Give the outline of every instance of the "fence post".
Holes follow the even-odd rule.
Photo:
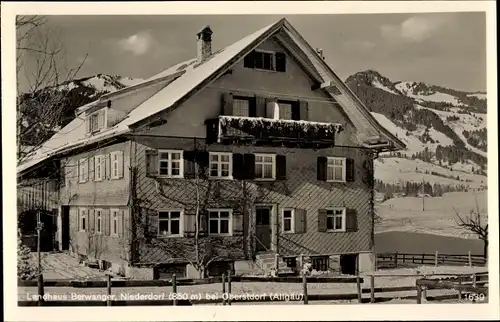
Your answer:
[[[468,253],[468,257],[469,267],[472,267],[472,259],[471,252],[469,249]]]
[[[226,297],[225,293],[226,295],[225,280],[225,274],[223,273],[221,277],[222,283],[222,304],[225,305],[226,305]]]
[[[398,262],[398,252],[395,252],[394,255],[394,264],[395,268],[397,268]]]
[[[437,268],[438,264],[438,250],[436,250],[435,255],[435,265]]]
[[[462,291],[460,287],[458,290],[458,299],[460,303],[462,299]],[[461,284],[462,284],[460,279],[458,279],[458,285],[461,286]]]
[[[424,264],[424,260],[425,254],[424,252],[422,255],[421,263]]]
[[[172,277],[172,283],[173,301],[173,306],[176,306],[177,304],[177,287],[176,278],[176,274],[173,274]]]
[[[370,301],[371,303],[375,303],[375,285],[374,287],[375,281],[375,276],[373,275],[371,275],[370,278],[371,287],[370,292]]]
[[[40,273],[38,276],[37,282],[38,290],[38,306],[43,306],[44,298],[44,285],[43,274]]]
[[[230,305],[231,305],[231,301],[230,297],[231,293],[231,271],[229,270],[228,269],[227,282],[228,285],[227,290],[228,295],[227,300],[227,304]]]
[[[111,306],[112,305],[111,302],[111,276],[109,273],[107,276],[107,306]]]
[[[477,277],[476,273],[473,273],[472,278],[473,287],[475,288],[477,285]]]
[[[304,304],[308,304],[307,286],[307,278],[306,274],[303,274],[302,278],[303,290],[303,298]]]
[[[416,282],[417,298],[416,297],[417,304],[421,304],[422,292],[421,284],[420,286],[418,279]]]
[[[358,274],[356,277],[357,288],[358,298],[358,302],[361,303],[362,303],[362,294],[360,278],[359,273]]]

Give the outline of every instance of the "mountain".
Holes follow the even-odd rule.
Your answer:
[[[373,70],[366,70],[347,77],[346,83],[368,108],[377,121],[408,145],[406,151],[381,154],[375,163],[376,190],[392,195],[396,193],[416,195],[423,193],[437,195],[452,191],[466,191],[470,189],[484,189],[487,183],[487,142],[486,93],[460,91],[421,82],[393,81]],[[423,189],[421,183],[425,182]]]

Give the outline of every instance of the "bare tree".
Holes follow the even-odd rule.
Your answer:
[[[479,239],[483,241],[483,253],[485,260],[487,260],[488,248],[488,226],[487,217],[485,221],[481,213],[476,195],[475,200],[476,206],[476,210],[471,210],[468,216],[462,217],[456,209],[454,209],[456,214],[456,224],[461,228],[476,235]]]
[[[67,107],[69,89],[67,84],[73,80],[84,64],[86,58],[74,68],[67,68],[65,48],[57,34],[49,28],[45,17],[37,16],[16,16],[16,27],[17,39],[16,43],[17,57],[16,67],[17,75],[17,129],[18,163],[25,161],[28,156],[42,145],[45,141],[51,137],[60,126],[64,111]],[[24,80],[21,85],[20,79]]]

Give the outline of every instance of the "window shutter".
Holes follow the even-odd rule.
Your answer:
[[[84,182],[87,182],[89,179],[89,160],[88,158],[84,161],[87,163],[85,168],[84,175]]]
[[[223,115],[233,115],[233,95],[230,93],[223,93],[222,96],[222,107]]]
[[[111,177],[111,156],[109,153],[104,155],[105,164],[104,171],[105,177],[102,178],[110,179]]]
[[[158,150],[147,150],[145,151],[146,157],[146,175],[151,176],[156,176],[159,174],[158,163]]]
[[[85,122],[86,133],[90,133],[91,131],[91,126],[90,117],[91,116],[87,115],[85,117],[84,123]]]
[[[203,236],[208,235],[208,212],[204,211],[200,211],[199,216],[199,222],[200,226],[199,227],[199,232],[200,236]]]
[[[243,172],[243,179],[247,179],[249,180],[254,179],[255,175],[255,155],[253,154],[244,154],[243,158],[244,160],[243,165],[244,163]]]
[[[327,158],[325,157],[318,157],[317,160],[317,180],[324,181],[328,180],[327,179]]]
[[[124,174],[124,151],[118,151],[118,178],[123,178]]]
[[[306,210],[304,209],[295,209],[295,216],[294,220],[295,228],[295,233],[305,233],[306,231]]]
[[[196,218],[196,214],[194,213],[190,214],[186,213],[184,213],[184,232],[183,236],[186,237],[194,237],[196,232],[196,226],[195,228]]]
[[[189,179],[194,179],[195,177],[195,164],[196,152],[194,151],[185,151],[183,152],[184,166],[184,178]]]
[[[89,180],[95,180],[95,156],[90,158],[89,159],[88,166]]]
[[[255,100],[256,102],[256,116],[259,117],[266,117],[266,106],[267,102],[266,97],[260,96],[256,96]]]
[[[308,121],[309,119],[309,113],[308,102],[306,101],[299,101],[299,108],[300,120],[303,120]]]
[[[276,180],[286,180],[286,172],[287,174],[286,167],[286,156],[284,155],[276,155]]]
[[[105,113],[104,109],[98,112],[98,129],[102,129],[104,128],[105,118]]]
[[[94,232],[95,230],[95,213],[94,209],[89,209],[87,213],[88,219],[88,225],[89,231]]]
[[[205,151],[198,151],[196,155],[196,161],[198,165],[198,173],[200,178],[204,179],[208,178],[209,171],[208,166],[209,168],[209,152]]]
[[[152,238],[156,238],[158,235],[158,229],[159,217],[157,212],[149,212],[146,214],[146,218],[147,222],[146,221],[145,236],[146,240],[151,240]]]
[[[256,99],[254,96],[253,98],[249,99],[249,117],[255,117],[257,116],[257,112]]]
[[[244,61],[244,67],[247,68],[254,68],[255,64],[254,59],[254,51],[251,52],[245,56]]]
[[[100,161],[101,173],[101,177],[102,179],[106,179],[107,174],[106,169],[106,159],[105,155],[101,155]]]
[[[243,236],[244,232],[243,221],[243,217],[244,219],[243,213],[239,212],[233,212],[232,217],[233,226],[232,229],[233,230],[232,235],[235,236]]]
[[[119,237],[123,237],[124,233],[124,212],[123,210],[119,210],[117,214],[117,232]]]
[[[233,163],[232,168],[233,174],[232,174],[234,179],[244,179],[244,154],[234,153],[232,156],[232,161]]]
[[[347,182],[351,182],[355,181],[355,177],[354,174],[355,170],[354,165],[354,159],[350,158],[347,158],[346,161],[346,180]]]
[[[326,232],[327,230],[327,213],[326,209],[319,209],[318,212],[318,231],[321,232]]]
[[[109,236],[111,235],[110,230],[110,211],[109,209],[105,209],[102,214],[102,218],[104,226],[104,231],[105,235]]]
[[[298,101],[294,101],[296,102],[292,102],[291,107],[291,116],[292,120],[301,120],[300,106]]]
[[[266,112],[265,117],[268,118],[274,118],[275,105],[274,104],[275,100],[271,98],[267,98],[266,101]]]
[[[281,72],[286,72],[286,55],[283,53],[277,53],[275,54],[276,64],[276,71]]]
[[[354,209],[348,209],[350,208],[346,209],[346,231],[349,232],[354,232],[358,230],[357,219],[357,211]]]

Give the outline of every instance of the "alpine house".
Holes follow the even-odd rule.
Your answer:
[[[143,82],[105,95],[96,101],[79,108],[75,119],[62,129],[17,169],[19,180],[29,180],[46,175],[48,165],[62,169],[56,179],[57,242],[61,250],[68,250],[90,261],[99,261],[131,277],[149,279],[167,277],[173,273],[182,276],[216,275],[229,268],[236,273],[294,273],[309,262],[315,270],[349,274],[374,269],[374,194],[373,161],[380,152],[404,149],[404,144],[380,125],[367,109],[330,68],[320,53],[312,48],[286,19],[282,19],[220,50],[212,51],[212,31],[208,25],[198,33],[196,58],[177,64]]]

